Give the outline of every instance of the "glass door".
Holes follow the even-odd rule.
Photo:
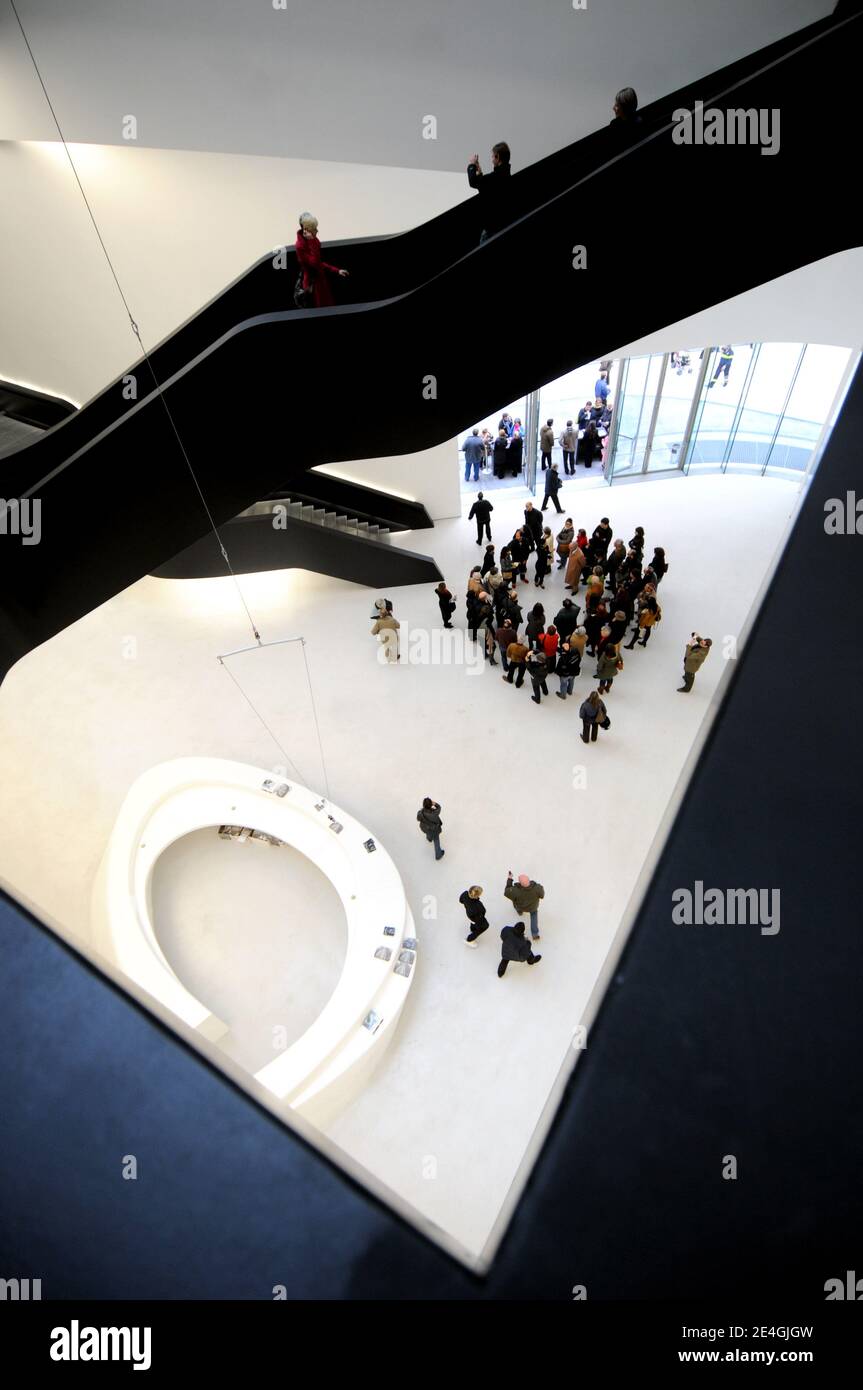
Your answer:
[[[661,385],[661,392],[654,418],[650,446],[645,458],[645,472],[679,470],[682,466],[698,384],[701,378],[699,348],[673,350],[664,360],[665,364]]]

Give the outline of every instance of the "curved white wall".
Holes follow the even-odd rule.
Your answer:
[[[348,948],[338,984],[321,1012],[299,1038],[256,1071],[255,1080],[273,1100],[321,1126],[359,1092],[390,1041],[415,974],[416,952],[413,919],[396,866],[387,852],[361,823],[304,786],[272,777],[263,769],[219,758],[179,758],[156,765],[137,778],[126,794],[99,867],[92,892],[92,927],[97,949],[149,1002],[192,1035],[215,1042],[229,1030],[188,988],[172,969],[157,940],[152,913],[152,877],[159,858],[168,847],[195,830],[224,824],[251,828],[289,844],[312,861],[330,881],[339,896],[347,920]]]

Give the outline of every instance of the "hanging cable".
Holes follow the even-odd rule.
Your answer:
[[[293,770],[298,780],[306,785],[308,785],[274,733],[226,664],[222,656],[217,658],[220,664],[230,677],[241,694],[270,737]]]
[[[195,487],[226,566],[257,642],[261,642],[260,634],[247,604],[237,577],[231,565],[228,553],[189,458],[140,332],[129,305],[70,152],[58,118],[19,14],[14,0],[9,0],[12,9],[71,169],[121,300],[151,376],[158,396]]]
[[[320,731],[316,704],[306,649],[305,638],[300,638],[301,645],[315,727],[327,799],[330,799],[329,783]]]

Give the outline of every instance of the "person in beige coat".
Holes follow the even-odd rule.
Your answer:
[[[565,474],[570,475],[576,472],[575,459],[578,441],[578,433],[572,420],[567,420],[565,429],[561,433],[559,442],[562,450]]]
[[[580,656],[583,660],[585,648],[587,641],[587,634],[585,626],[579,626],[571,635],[569,640],[570,647],[578,652]]]
[[[378,619],[371,629],[372,635],[377,637],[382,649],[382,659],[387,663],[393,663],[400,660],[398,633],[401,625],[390,612]]]
[[[570,547],[564,583],[566,588],[575,593],[579,586],[582,572],[587,562],[585,554],[580,547],[572,543]]]
[[[552,451],[554,446],[553,418],[549,418],[540,431],[541,466],[543,470],[550,468],[551,464]]]

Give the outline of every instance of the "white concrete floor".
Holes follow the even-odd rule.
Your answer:
[[[589,661],[571,700],[531,704],[528,691],[503,686],[498,667],[473,676],[459,664],[380,666],[368,622],[373,595],[365,588],[296,571],[242,577],[241,586],[265,640],[304,635],[333,800],[368,825],[392,853],[402,873],[421,943],[417,975],[398,1033],[371,1085],[328,1131],[337,1144],[473,1253],[483,1247],[516,1175],[723,669],[722,638],[739,633],[798,498],[797,484],[769,478],[702,476],[607,488],[594,482],[565,486],[562,504],[589,533],[604,513],[625,541],[641,523],[648,546],[665,545],[671,568],[659,591],[665,617],[646,650],[631,651],[608,699],[613,728],[587,749],[579,740],[578,702],[595,685]],[[172,582],[144,579],[34,652],[10,673],[0,692],[0,735],[7,771],[1,786],[0,876],[8,889],[71,939],[87,946],[91,882],[116,814],[132,779],[159,760],[214,754],[279,769],[286,762],[215,657],[253,640],[230,579]],[[300,645],[291,644],[233,659],[232,668],[309,786],[321,787],[322,774]],[[507,868],[528,873],[544,883],[542,964],[496,977],[499,928],[514,919],[502,895]],[[398,542],[436,556],[460,602],[456,620],[462,627],[465,575],[481,553],[467,521],[451,521]],[[257,920],[246,973],[253,1012],[260,983],[286,970],[282,915]],[[412,628],[439,627],[439,615],[431,584],[390,591],[398,617]],[[492,927],[475,951],[467,950],[459,893],[474,881],[483,884]],[[200,962],[202,978],[218,982],[225,927],[181,941],[179,904],[171,950],[214,955]],[[716,642],[691,695],[678,697],[684,643],[694,628]],[[438,864],[416,826],[415,812],[425,793],[442,802],[446,857]],[[495,498],[494,540],[507,541],[522,513],[519,499]],[[559,573],[547,580],[546,611],[551,617],[564,594]],[[199,877],[183,888],[179,875],[171,885],[191,896]]]
[[[346,953],[347,926],[341,902],[331,883],[310,860],[288,846],[220,840],[215,827],[181,837],[158,859],[152,878],[152,909],[157,938],[171,966],[193,995],[230,1027],[221,1041],[222,1048],[253,1073],[302,1035],[324,1007],[337,984]]]

